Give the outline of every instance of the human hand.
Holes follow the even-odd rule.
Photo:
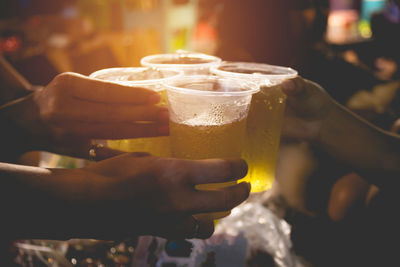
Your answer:
[[[309,141],[313,141],[318,138],[319,133],[324,122],[333,108],[334,103],[332,98],[328,95],[322,87],[312,81],[306,80],[300,77],[298,77],[284,81],[282,85],[282,91],[287,95],[286,106],[286,113],[285,122],[283,128],[282,135],[286,137]]]
[[[353,172],[348,172],[346,168],[336,164],[334,160],[321,152],[315,152],[307,142],[302,142],[297,144],[286,144],[281,147],[280,153],[282,157],[277,167],[279,174],[272,188],[273,195],[271,197],[280,198],[283,200],[285,211],[289,217],[300,213],[307,216],[314,217],[323,217],[327,215],[334,222],[345,221],[357,215],[365,208],[371,185],[361,177]]]
[[[196,161],[168,158],[160,158],[134,153],[128,153],[91,164],[82,169],[64,170],[56,169],[52,170],[59,177],[56,188],[51,193],[61,198],[61,203],[73,203],[74,216],[65,215],[66,220],[75,220],[79,218],[77,229],[87,237],[104,239],[123,238],[132,235],[155,235],[168,238],[208,238],[213,232],[214,228],[213,219],[205,213],[230,210],[242,202],[248,197],[250,188],[247,182],[214,191],[200,191],[195,189],[195,185],[205,183],[218,183],[236,180],[244,177],[247,171],[247,165],[243,160],[221,159],[200,160]],[[60,178],[64,177],[65,184],[60,188]],[[196,233],[196,221],[192,215],[196,215],[199,226]],[[76,225],[71,223],[64,222],[68,225]]]
[[[95,80],[75,73],[64,73],[57,76],[45,87],[34,92],[34,94],[15,106],[10,113],[13,118],[29,135],[30,141],[34,145],[33,149],[45,150],[56,153],[79,157],[87,158],[91,139],[117,139],[168,135],[168,112],[167,108],[154,105],[160,100],[160,96],[155,92],[144,88],[130,87],[99,80]]]
[[[334,221],[341,221],[357,214],[361,210],[366,208],[374,197],[380,193],[380,188],[368,182],[356,173],[350,173],[338,179],[332,188],[329,200],[329,204],[327,210],[329,217]],[[391,133],[398,134],[400,130],[400,119],[396,119],[392,124]]]

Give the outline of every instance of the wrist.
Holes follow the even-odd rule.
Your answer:
[[[332,102],[331,106],[329,107],[329,111],[326,116],[322,123],[316,139],[318,145],[326,149],[332,149],[334,150],[346,143],[345,140],[350,140],[349,138],[351,134],[351,129],[354,125],[351,116],[350,117],[347,110],[338,103]]]
[[[18,157],[24,153],[34,149],[34,143],[32,142],[32,138],[29,127],[30,121],[35,112],[29,109],[29,107],[33,106],[33,96],[34,92],[30,90],[29,94],[0,106],[0,122],[2,126],[2,130],[0,133],[0,143],[2,148],[0,155],[1,160],[8,162],[15,162]]]

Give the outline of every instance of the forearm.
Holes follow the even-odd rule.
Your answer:
[[[136,208],[125,201],[122,202],[113,197],[114,192],[109,185],[110,179],[93,173],[89,173],[81,169],[49,169],[4,163],[0,163],[0,190],[2,218],[2,228],[1,236],[10,239],[59,239],[82,238],[110,239],[136,235],[135,219],[134,215]],[[116,225],[121,228],[115,229]]]
[[[1,192],[2,230],[2,236],[6,236],[10,239],[29,239],[38,238],[65,239],[78,236],[84,236],[90,233],[90,227],[84,223],[85,219],[81,217],[85,212],[85,205],[77,205],[81,200],[74,200],[74,193],[72,185],[76,177],[65,175],[65,170],[52,170],[41,168],[24,166],[12,164],[0,163]],[[76,189],[79,193],[80,189],[78,185]],[[70,200],[65,196],[69,193]]]
[[[51,218],[51,214],[55,214],[49,206],[54,204],[53,208],[57,208],[57,204],[54,199],[50,199],[47,193],[44,193],[45,190],[39,190],[40,186],[34,186],[33,183],[44,179],[51,174],[48,170],[41,168],[16,165],[12,164],[0,163],[1,191],[1,205],[3,226],[2,236],[6,235],[9,239],[38,238],[46,232],[46,228],[50,223],[54,222],[54,218]]]
[[[0,123],[1,127],[0,136],[0,145],[1,149],[0,154],[0,161],[13,163],[16,162],[17,158],[24,153],[33,149],[32,137],[29,130],[27,129],[27,125],[34,114],[26,109],[29,102],[29,98],[32,98],[32,94],[10,102],[0,107]]]
[[[339,104],[335,103],[334,107],[327,119],[323,124],[318,139],[318,145],[334,157],[358,171],[365,178],[370,182],[381,186],[389,184],[393,182],[398,183],[397,180],[400,180],[400,138],[373,125],[353,113]]]
[[[24,78],[4,57],[0,56],[0,79],[1,83],[0,84],[1,88],[0,93],[0,104],[2,104],[12,100],[16,99],[25,95],[29,93],[32,87],[29,81]]]

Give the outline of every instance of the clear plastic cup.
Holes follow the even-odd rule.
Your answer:
[[[281,131],[283,125],[286,95],[281,91],[281,84],[284,80],[292,78],[297,76],[297,71],[290,68],[259,63],[237,62],[223,62],[222,64],[209,70],[216,75],[223,77],[239,78],[255,82],[260,86],[260,91],[253,96],[248,116],[246,138],[242,156],[247,162],[249,167],[248,174],[243,180],[251,183],[252,187],[252,192],[261,192],[267,190],[271,187],[275,177],[275,171],[277,162]]]
[[[246,121],[252,95],[259,90],[257,84],[239,79],[225,78],[209,75],[201,75],[199,76],[187,76],[171,81],[166,84],[169,103],[171,153],[173,157],[189,159],[224,158],[240,158],[242,151],[246,128]],[[196,188],[203,190],[216,190],[222,187],[230,186],[237,183],[235,182],[219,183],[197,185]],[[229,211],[225,212],[213,214],[214,218],[220,218],[229,214]]]
[[[208,74],[211,67],[218,66],[222,60],[218,57],[210,55],[199,53],[194,53],[183,51],[177,51],[176,53],[162,54],[150,55],[145,57],[141,59],[141,65],[158,69],[175,69],[182,70],[185,75],[203,75]]]
[[[142,67],[133,67],[131,68],[110,68],[97,71],[91,74],[89,77],[108,81],[128,86],[144,87],[159,92],[161,99],[158,105],[167,107],[168,103],[166,91],[163,82],[169,81],[178,78],[182,76],[182,71],[176,70],[157,70],[152,68]],[[133,152],[138,151],[151,153],[153,155],[166,157],[170,156],[170,151],[169,136],[162,136],[160,137],[151,137],[130,139],[114,140],[108,140],[107,145],[112,148],[128,152]]]

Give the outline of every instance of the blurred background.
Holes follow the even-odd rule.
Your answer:
[[[297,70],[300,75],[321,84],[334,99],[383,129],[390,130],[394,121],[400,118],[400,0],[177,0],[1,0],[0,5],[0,55],[7,59],[29,82],[35,85],[46,85],[59,73],[67,71],[77,72],[86,75],[102,68],[139,66],[141,58],[151,54],[170,53],[180,49],[220,56],[223,60],[257,62],[290,67]],[[321,243],[333,241],[321,233],[313,244],[308,235],[300,236],[301,254],[324,261]],[[131,254],[130,248],[136,244],[121,243],[121,247],[113,246],[113,260],[129,259]],[[76,168],[77,163],[65,157],[49,166]],[[102,250],[97,256],[87,256],[88,250],[80,247],[73,251],[74,255],[82,254],[82,258],[107,258]],[[305,221],[305,228],[316,228],[315,224]],[[283,147],[289,140],[281,140]],[[331,253],[337,253],[336,247]]]
[[[164,1],[152,0],[63,0],[59,1],[45,0],[19,0],[15,1],[2,1],[0,10],[1,14],[0,30],[1,36],[1,51],[32,84],[47,84],[58,72],[73,71],[86,75],[101,68],[120,66],[137,66],[141,57],[150,54],[173,51],[180,48],[191,49],[190,44],[197,21],[197,16],[199,9],[197,0],[168,0]]]

